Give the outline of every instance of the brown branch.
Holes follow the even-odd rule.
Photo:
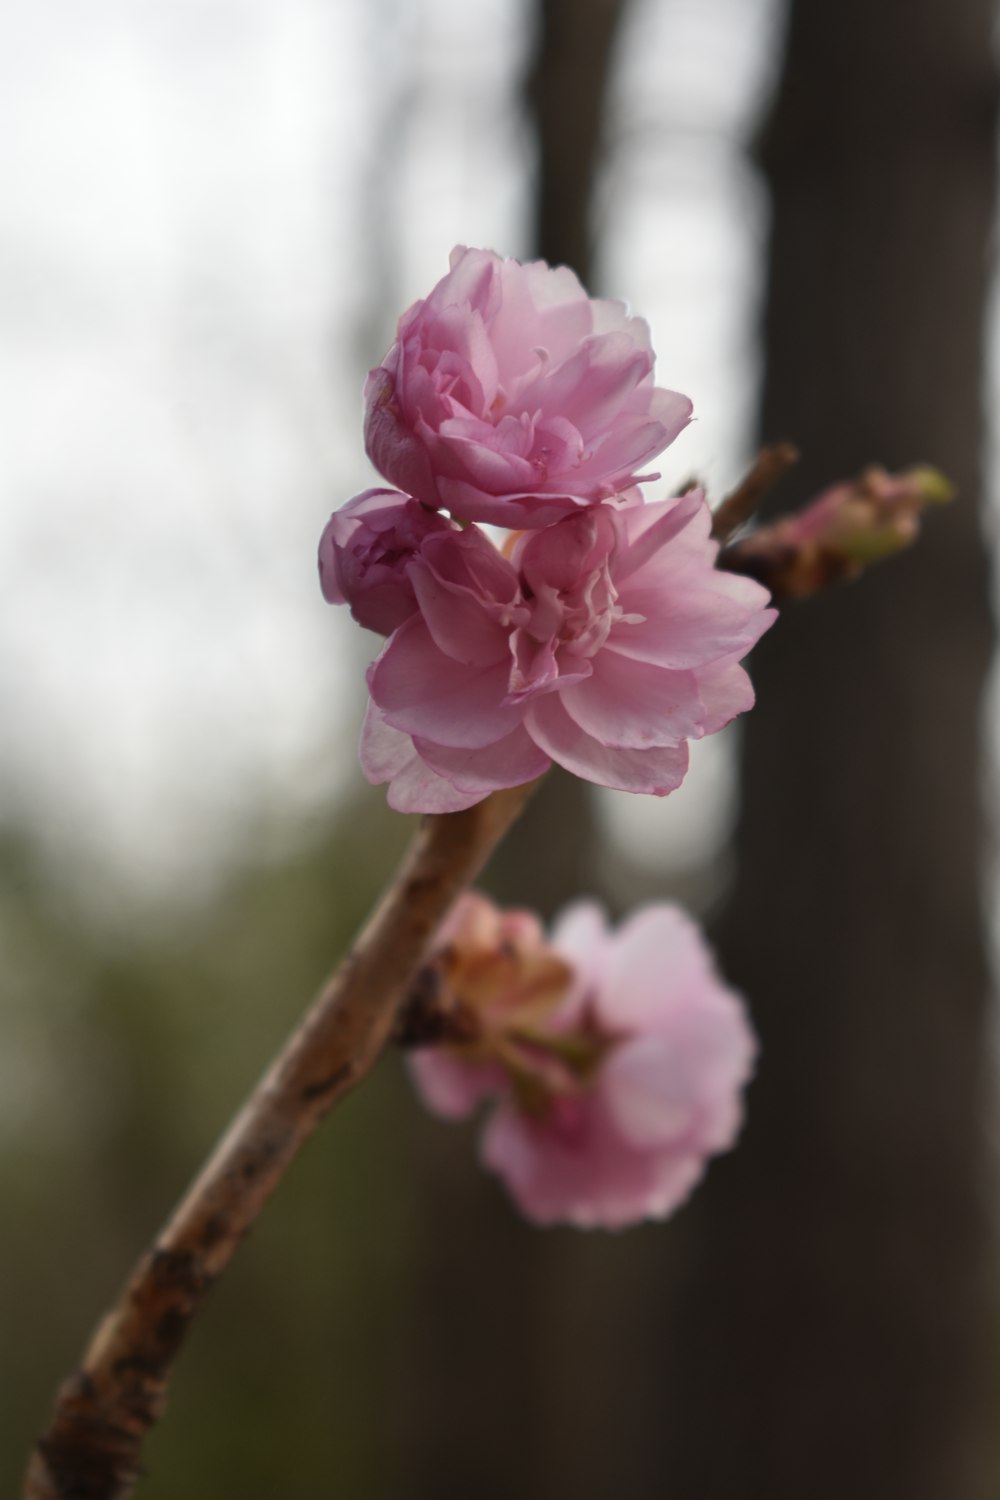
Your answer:
[[[778,442],[762,448],[751,467],[734,491],[721,502],[713,515],[712,536],[721,543],[728,541],[738,529],[753,517],[765,496],[799,459],[799,452],[792,443]]]
[[[373,1067],[433,934],[456,897],[476,875],[530,796],[534,784],[495,793],[468,811],[426,818],[395,878],[361,934],[234,1121],[149,1252],[141,1260],[115,1306],[98,1327],[77,1371],[60,1389],[53,1418],[31,1457],[24,1500],[126,1500],[140,1476],[140,1444],[165,1407],[167,1377],[184,1337],[203,1300],[297,1154],[323,1117]]]

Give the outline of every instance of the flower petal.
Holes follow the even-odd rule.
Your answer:
[[[487,669],[457,662],[440,651],[422,618],[414,616],[395,632],[368,671],[370,694],[390,725],[409,734],[454,747],[477,748],[492,744],[512,732],[521,721],[522,712],[517,706],[504,706],[510,667],[505,660]]]
[[[449,1051],[447,1047],[435,1046],[415,1049],[407,1057],[408,1071],[424,1104],[435,1114],[444,1119],[459,1120],[468,1117],[483,1100],[505,1093],[506,1077],[499,1065],[472,1064]]]
[[[418,755],[409,736],[388,725],[374,704],[370,703],[361,735],[360,756],[363,774],[371,784],[389,783],[387,802],[395,810],[404,813],[443,813],[463,810],[481,800],[481,795],[474,792],[463,792],[431,769]]]
[[[667,1156],[638,1151],[620,1135],[599,1094],[558,1102],[554,1114],[537,1120],[519,1113],[511,1102],[503,1100],[485,1128],[480,1146],[483,1163],[500,1175],[520,1210],[536,1224],[568,1223],[577,1227],[617,1229],[670,1211],[700,1176],[704,1163],[685,1155]]]
[[[677,746],[685,740],[702,734],[706,711],[699,691],[700,679],[694,672],[672,671],[644,662],[639,662],[606,649],[592,658],[592,675],[560,692],[561,704],[580,729],[606,747],[646,750],[651,747]]]
[[[594,783],[614,789],[663,796],[674,790],[681,784],[688,767],[687,745],[639,750],[608,747],[586,734],[569,715],[556,694],[550,694],[530,701],[525,711],[525,726],[533,739],[552,759],[568,770]]]
[[[414,742],[417,752],[425,763],[463,792],[476,793],[480,799],[497,789],[522,785],[544,774],[551,767],[551,760],[533,741],[520,724],[512,733],[484,748],[462,749],[442,746],[418,737]]]

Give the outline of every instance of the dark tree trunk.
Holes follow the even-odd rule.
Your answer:
[[[476,1168],[471,1133],[427,1121],[418,1126],[413,1155],[421,1181],[425,1235],[419,1247],[412,1300],[416,1310],[400,1372],[401,1441],[407,1457],[407,1500],[538,1500],[560,1494],[611,1495],[613,1478],[625,1472],[617,1450],[626,1438],[607,1423],[609,1400],[630,1414],[617,1378],[620,1333],[612,1299],[595,1306],[594,1291],[603,1278],[601,1251],[572,1233],[536,1232],[519,1220],[497,1183]],[[532,253],[552,263],[570,265],[588,287],[593,275],[591,201],[601,151],[603,110],[613,43],[627,0],[538,0],[536,48],[525,90],[537,148]],[[550,773],[526,815],[499,851],[484,882],[502,903],[532,906],[549,916],[568,899],[596,891],[598,865],[590,788],[557,769]],[[626,1278],[611,1276],[610,1287],[626,1286]],[[581,1323],[580,1305],[588,1305],[590,1316]]]
[[[533,251],[549,263],[570,265],[589,289],[593,277],[595,244],[592,217],[593,192],[602,150],[606,97],[614,48],[628,0],[538,0],[536,48],[526,90],[537,150],[533,208]]]
[[[925,459],[958,482],[960,502],[931,519],[918,547],[854,585],[790,612],[755,656],[759,708],[746,720],[738,885],[724,932],[726,970],[750,996],[763,1047],[744,1144],[712,1172],[688,1219],[690,1265],[668,1330],[673,1386],[665,1396],[664,1492],[706,1500],[986,1500],[1000,1481],[987,1435],[996,1375],[990,1208],[996,1185],[987,1181],[987,977],[981,916],[980,713],[992,642],[986,565],[979,530],[983,329],[994,196],[995,104],[991,0],[799,0],[793,7],[783,83],[762,155],[774,194],[763,433],[802,445],[801,495],[878,459],[893,467]]]

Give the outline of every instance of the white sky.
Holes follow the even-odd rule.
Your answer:
[[[359,388],[365,368],[382,356],[397,314],[441,275],[456,240],[523,254],[529,142],[512,104],[527,46],[527,0],[87,0],[38,0],[0,10],[0,822],[30,818],[53,857],[72,849],[119,884],[166,891],[211,869],[287,807],[305,817],[328,796],[362,786],[352,747],[361,711],[363,646],[346,614],[323,605],[315,580],[315,544],[329,511],[371,480],[361,441]],[[612,111],[615,151],[601,196],[605,289],[652,321],[661,383],[690,393],[699,419],[662,462],[668,479],[703,473],[718,495],[748,458],[756,372],[755,328],[764,204],[740,147],[770,73],[776,0],[635,0]],[[710,742],[685,789],[662,804],[608,793],[612,827],[648,847],[688,859],[727,815],[726,753]]]

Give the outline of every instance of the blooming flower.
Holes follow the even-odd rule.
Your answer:
[[[679,786],[688,766],[688,740],[714,732],[753,703],[752,686],[738,662],[774,618],[759,584],[715,570],[708,509],[700,492],[648,504],[599,505],[570,515],[549,527],[518,536],[507,558],[476,527],[428,532],[407,556],[404,572],[417,604],[369,670],[370,703],[360,750],[367,779],[389,783],[389,804],[405,812],[446,812],[470,806],[495,789],[531,781],[555,762],[586,779],[612,788],[663,795]]]
[[[481,1140],[482,1159],[504,1182],[520,1209],[535,1222],[616,1228],[647,1218],[664,1218],[681,1204],[704,1172],[708,1157],[732,1146],[742,1121],[741,1091],[751,1071],[756,1045],[741,1002],[720,980],[698,927],[676,907],[659,903],[636,912],[614,933],[594,904],[572,906],[557,923],[549,946],[530,913],[499,913],[481,896],[465,896],[441,937],[438,958],[444,1013],[463,1016],[454,1040],[416,1050],[409,1058],[413,1079],[427,1106],[446,1118],[463,1118],[484,1101],[495,1101]],[[510,921],[520,924],[512,942]]]
[[[583,504],[600,501],[634,484],[640,467],[673,441],[690,419],[692,405],[684,396],[655,387],[648,327],[620,302],[589,298],[571,270],[502,259],[491,252],[459,247],[452,253],[449,271],[426,298],[414,304],[400,320],[395,341],[381,366],[370,372],[365,390],[367,454],[384,478],[425,504],[450,510],[457,517],[512,527],[543,526]]]

